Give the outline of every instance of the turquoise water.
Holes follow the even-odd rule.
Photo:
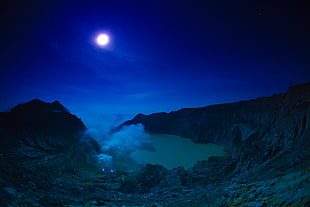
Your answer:
[[[131,155],[133,159],[142,164],[150,163],[151,164],[159,164],[163,165],[166,169],[172,169],[179,166],[183,166],[186,170],[187,169],[193,166],[197,161],[206,160],[211,156],[221,156],[225,155],[225,151],[224,151],[222,146],[214,144],[198,144],[193,142],[189,139],[173,135],[159,134],[153,134],[150,138],[153,145],[157,152],[152,152],[144,150],[140,150],[132,153]]]

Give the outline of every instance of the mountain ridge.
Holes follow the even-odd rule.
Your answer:
[[[228,104],[214,105],[200,108],[184,109],[169,113],[158,113],[151,115],[138,114],[135,118],[120,125],[118,129],[125,125],[141,123],[145,125],[145,130],[151,133],[167,133],[184,136],[196,142],[211,142],[223,145],[228,153],[224,156],[211,157],[207,160],[200,161],[186,171],[182,166],[169,170],[160,165],[147,164],[141,169],[134,172],[124,172],[116,169],[111,171],[103,170],[96,164],[101,148],[91,137],[87,137],[82,133],[87,129],[80,119],[66,110],[59,102],[47,103],[35,100],[14,107],[11,112],[0,113],[0,206],[112,206],[183,206],[193,207],[208,206],[212,207],[237,206],[257,207],[272,206],[310,206],[310,121],[310,82],[288,88],[288,92],[268,97]]]
[[[310,124],[310,82],[302,84],[289,87],[287,92],[267,97],[257,98],[253,100],[195,108],[188,108],[182,109],[168,113],[157,113],[149,115],[139,114],[131,120],[125,122],[120,126],[135,124],[143,124],[147,132],[157,134],[167,134],[176,135],[188,138],[194,142],[203,143],[213,143],[223,145],[233,158],[244,159],[248,148],[257,148],[256,154],[264,152],[266,156],[260,155],[258,159],[265,161],[281,152],[296,149],[300,151],[305,152],[309,146]]]

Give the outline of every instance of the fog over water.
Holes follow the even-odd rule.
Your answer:
[[[125,121],[134,117],[134,115],[124,114],[113,114],[105,113],[88,109],[88,111],[79,114],[88,129],[86,133],[96,140],[101,145],[102,153],[98,156],[99,162],[101,167],[122,170],[134,170],[142,168],[146,163],[155,164],[160,164],[169,169],[181,166],[187,169],[193,166],[197,161],[206,160],[211,156],[221,156],[225,155],[223,147],[215,144],[198,144],[191,141],[190,139],[172,135],[162,134],[148,134],[144,129],[142,124],[123,126],[120,131],[113,131],[115,128]]]
[[[187,169],[193,166],[197,161],[206,160],[211,156],[224,156],[225,152],[222,146],[214,144],[198,144],[193,142],[189,139],[173,135],[161,134],[153,134],[149,136],[153,146],[157,150],[154,152],[143,150],[138,150],[132,153],[131,154],[132,158],[138,162],[143,164],[147,163],[156,164],[160,164],[169,169],[175,168],[179,166],[183,166],[186,170]]]

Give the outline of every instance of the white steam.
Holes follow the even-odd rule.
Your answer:
[[[85,123],[88,128],[86,132],[87,135],[95,139],[101,146],[102,152],[98,157],[99,165],[103,168],[111,168],[119,170],[132,170],[141,167],[131,158],[130,154],[137,150],[144,150],[155,151],[150,141],[150,135],[146,133],[142,124],[124,126],[118,131],[114,131],[112,130],[124,121],[119,116],[100,116],[100,119],[97,120],[89,119],[89,116]],[[123,118],[129,118],[124,116],[123,116]]]
[[[123,126],[121,130],[112,134],[103,147],[104,150],[110,149],[117,150],[125,152],[132,152],[137,150],[138,149],[144,148],[150,143],[149,140],[149,136],[144,130],[144,128],[142,124],[136,124],[138,125],[133,125]]]

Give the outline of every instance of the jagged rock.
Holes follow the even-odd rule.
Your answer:
[[[125,182],[124,182],[120,188],[121,192],[136,193],[145,194],[151,192],[155,186],[157,186],[161,183],[168,172],[169,171],[162,166],[160,165],[145,164],[147,165],[143,168],[135,175],[131,178]]]
[[[169,172],[165,177],[164,187],[165,186],[170,186],[168,187],[177,186],[185,185],[190,182],[189,177],[187,171],[183,168],[185,167],[178,167],[169,171]]]
[[[223,145],[228,152],[227,157],[212,157],[208,160],[199,162],[180,176],[172,170],[167,173],[164,179],[155,186],[152,186],[151,194],[163,199],[169,199],[172,203],[184,206],[290,206],[308,206],[310,202],[308,181],[309,177],[310,155],[309,151],[310,141],[310,126],[309,122],[310,112],[310,82],[290,87],[287,93],[241,102],[190,109],[184,109],[169,113],[159,113],[148,115],[138,114],[134,119],[127,121],[123,125],[142,123],[148,133],[157,133],[170,134],[187,137],[196,142],[206,143],[211,142]],[[137,180],[133,187],[140,185]],[[297,196],[292,192],[299,192]],[[195,202],[189,198],[195,198]],[[185,190],[186,196],[181,189]],[[160,186],[161,190],[157,190]]]
[[[95,159],[93,155],[99,151],[99,145],[92,138],[83,136],[83,132],[86,128],[82,121],[75,116],[71,114],[57,101],[49,104],[39,100],[34,100],[27,103],[18,105],[9,112],[4,112],[0,113],[0,130],[1,134],[0,141],[0,151],[3,155],[0,162],[1,168],[1,172],[8,176],[12,176],[12,179],[26,175],[32,175],[37,180],[49,178],[54,179],[60,174],[71,172],[79,172],[84,166],[92,167]],[[91,162],[88,160],[94,160]]]
[[[148,133],[154,133],[171,134],[189,138],[194,142],[209,143],[209,142],[223,145],[233,159],[240,159],[241,161],[237,168],[247,171],[257,165],[265,162],[283,151],[302,151],[304,155],[309,154],[310,136],[310,82],[290,87],[287,93],[280,94],[256,99],[248,101],[243,101],[235,103],[215,105],[199,108],[193,108],[183,109],[169,113],[159,113],[148,115],[138,114],[135,118],[124,123],[121,125],[126,125],[142,123]]]
[[[238,206],[310,206],[310,155],[309,151],[310,143],[309,117],[310,83],[290,87],[287,93],[237,103],[217,105],[194,109],[184,109],[175,112],[154,114],[149,116],[140,114],[124,124],[143,123],[148,132],[174,134],[187,137],[197,142],[212,142],[224,145],[228,153],[225,157],[211,157],[207,160],[198,162],[191,168],[187,170],[181,167],[169,170],[159,165],[148,165],[135,172],[100,173],[86,164],[96,162],[92,158],[92,152],[97,152],[99,148],[95,141],[88,137],[81,136],[81,132],[86,129],[82,121],[70,113],[58,101],[50,104],[37,100],[17,106],[9,113],[0,113],[0,187],[0,206],[183,206],[194,207],[207,206],[211,207]]]

